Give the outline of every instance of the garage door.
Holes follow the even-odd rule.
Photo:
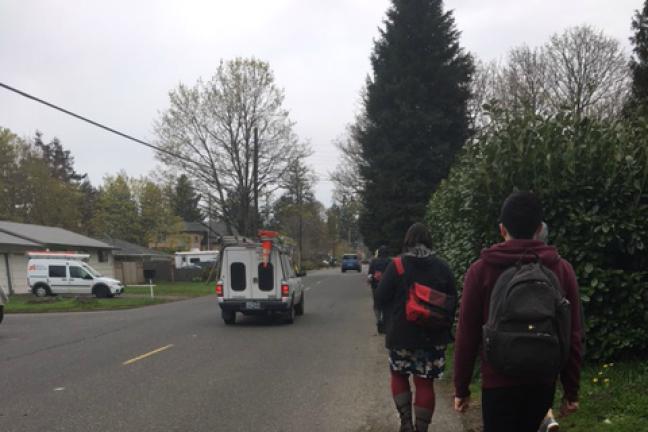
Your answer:
[[[21,254],[10,254],[9,258],[11,275],[13,288],[16,294],[27,293],[29,292],[27,277],[28,256]]]
[[[4,254],[0,254],[0,286],[4,291],[8,295],[10,291],[9,289],[8,276],[8,272],[6,266],[6,255]]]

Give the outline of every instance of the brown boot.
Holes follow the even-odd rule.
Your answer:
[[[432,418],[433,412],[425,408],[415,406],[414,408],[415,418],[416,432],[427,432],[430,423]]]
[[[399,414],[401,423],[400,432],[415,432],[414,427],[412,421],[412,408],[411,393],[407,392],[394,396],[394,401],[396,405],[396,408]]]

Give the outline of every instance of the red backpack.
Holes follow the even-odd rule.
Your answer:
[[[393,259],[398,276],[405,276],[405,281],[408,288],[408,293],[405,308],[406,320],[428,329],[434,330],[447,329],[451,327],[454,320],[454,311],[456,303],[456,297],[442,292],[432,287],[416,282],[410,282],[407,277],[402,257],[397,257]]]

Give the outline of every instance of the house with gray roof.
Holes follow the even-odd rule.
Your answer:
[[[104,242],[61,228],[4,221],[0,221],[0,286],[7,292],[19,294],[29,292],[27,280],[27,270],[28,258],[25,252],[32,251],[73,251],[90,255],[88,263],[103,275],[113,278],[114,270],[113,246]]]
[[[172,264],[173,256],[163,252],[150,249],[143,246],[128,242],[120,239],[106,238],[104,242],[110,244],[115,248],[113,251],[115,277],[125,284],[142,284],[149,280],[162,281],[167,281],[172,279]]]
[[[149,244],[149,248],[172,251],[211,250],[218,249],[224,236],[239,235],[234,228],[228,229],[225,223],[221,221],[203,222],[195,222],[183,221],[183,228],[181,232],[163,236],[156,241]]]

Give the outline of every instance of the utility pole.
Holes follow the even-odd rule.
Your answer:
[[[252,227],[253,235],[257,235],[256,234],[259,228],[258,224],[259,202],[259,192],[258,175],[259,155],[258,130],[257,127],[254,127],[254,140],[253,163],[253,174],[254,180],[253,184],[254,192],[254,210]]]

